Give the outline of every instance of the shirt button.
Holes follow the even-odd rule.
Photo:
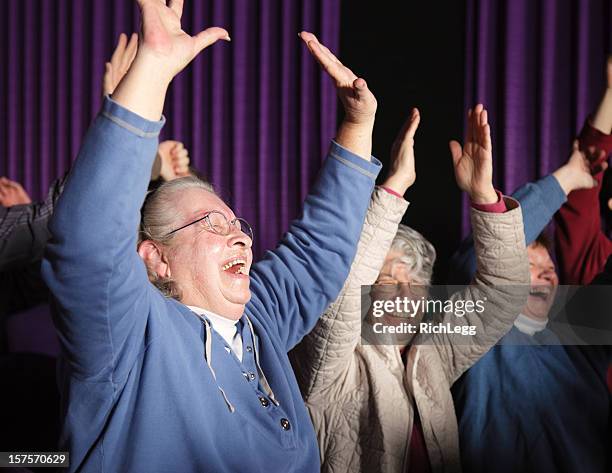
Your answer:
[[[249,377],[248,373],[244,372],[242,373],[245,378],[248,382],[249,379]]]
[[[250,345],[246,347],[246,351],[248,352],[252,352],[253,350],[251,346]]]
[[[280,420],[280,424],[283,429],[283,430],[287,431],[290,430],[291,426],[289,420],[285,418],[283,418]]]
[[[252,372],[251,371],[248,375],[248,376],[251,381],[256,379],[254,378],[256,377],[254,373]]]
[[[260,402],[263,407],[268,407],[269,403],[269,402],[265,397],[261,396],[259,396],[259,398]]]

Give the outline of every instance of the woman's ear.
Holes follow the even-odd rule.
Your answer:
[[[155,274],[161,278],[167,278],[171,277],[171,271],[166,257],[159,246],[151,240],[143,240],[138,246],[138,253],[145,263],[145,265],[150,272]]]

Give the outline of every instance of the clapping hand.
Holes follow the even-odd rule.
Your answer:
[[[365,80],[356,76],[350,69],[343,65],[329,49],[320,43],[314,34],[307,32],[301,32],[300,37],[306,44],[313,56],[332,79],[335,83],[339,98],[343,105],[345,113],[345,121],[356,124],[368,123],[373,122],[377,106],[376,98],[368,88]]]
[[[552,175],[556,178],[566,195],[575,190],[584,189],[591,189],[598,185],[597,180],[592,176],[607,168],[607,163],[605,160],[605,151],[596,149],[592,147],[585,151],[580,150],[578,139],[573,142],[573,149],[568,162],[555,171]]]
[[[498,199],[492,183],[493,168],[492,163],[492,145],[490,133],[490,127],[487,120],[487,112],[482,105],[478,104],[475,108],[468,111],[468,119],[465,143],[463,147],[456,140],[449,143],[454,166],[456,180],[460,189],[468,193],[473,203],[482,204],[495,203]]]
[[[223,28],[211,27],[192,36],[181,29],[181,18],[183,10],[183,0],[137,0],[142,15],[142,25],[137,53],[128,71],[113,93],[113,99],[122,106],[148,120],[156,121],[160,119],[168,86],[174,77],[204,49],[221,39],[230,41],[229,33]]]
[[[5,177],[0,177],[0,205],[4,207],[11,207],[16,205],[29,204],[31,203],[31,199],[27,193],[20,184]]]
[[[193,36],[185,32],[181,27],[181,20],[184,0],[137,0],[142,15],[141,50],[143,55],[159,65],[158,73],[169,81],[194,59],[202,50],[221,39],[230,40],[228,32],[224,28],[212,27],[204,30]]]
[[[383,186],[391,189],[401,195],[403,195],[409,187],[413,185],[416,179],[414,145],[414,137],[420,121],[420,115],[418,109],[414,108],[409,118],[405,123],[399,133],[392,147],[391,154],[390,170],[387,178],[383,184]]]
[[[111,95],[128,70],[136,55],[138,47],[138,35],[135,33],[132,34],[128,43],[127,36],[122,32],[119,37],[117,45],[111,57],[111,60],[105,64],[105,71],[103,79],[103,95]]]
[[[189,175],[189,163],[190,161],[188,151],[184,146],[182,142],[171,140],[167,140],[160,143],[158,147],[158,156],[161,162],[160,176],[166,181],[170,181],[177,178]]]

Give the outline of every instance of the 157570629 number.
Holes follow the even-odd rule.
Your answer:
[[[35,467],[51,467],[55,468],[60,467],[69,467],[69,452],[0,452],[0,467],[30,466]]]

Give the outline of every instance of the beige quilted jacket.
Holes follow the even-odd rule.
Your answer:
[[[432,472],[459,472],[460,468],[457,423],[450,388],[454,381],[506,333],[526,301],[529,276],[521,210],[513,199],[506,199],[508,211],[502,214],[485,213],[473,210],[471,216],[478,267],[473,284],[455,296],[465,300],[488,297],[485,311],[458,318],[451,314],[441,317],[441,321],[478,326],[478,331],[471,343],[453,344],[452,335],[435,335],[429,343],[419,345],[418,335],[410,346],[405,368],[397,346],[361,345],[360,340],[360,323],[361,285],[372,285],[376,279],[408,203],[378,188],[374,191],[352,269],[338,298],[332,303],[315,328],[290,355],[318,437],[323,472],[382,472],[403,473],[409,470],[407,451],[413,424],[413,402],[418,407]]]

